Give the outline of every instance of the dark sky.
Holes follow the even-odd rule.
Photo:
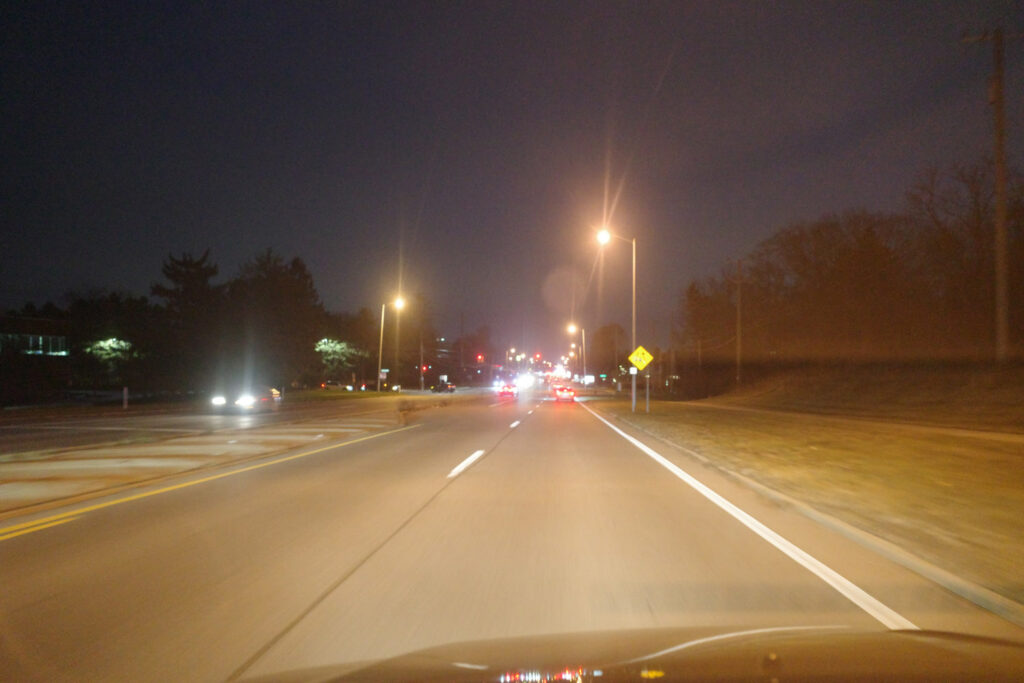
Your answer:
[[[992,62],[990,45],[961,46],[959,36],[996,27],[1024,32],[1024,10],[1019,2],[508,2],[424,3],[284,2],[132,3],[8,2],[0,12],[1,71],[0,309],[60,299],[67,291],[103,287],[147,295],[168,253],[211,251],[224,279],[265,247],[305,261],[329,310],[377,309],[400,288],[427,296],[443,335],[489,323],[497,343],[559,351],[573,304],[573,279],[586,285],[597,249],[592,235],[612,204],[611,224],[618,234],[638,239],[640,342],[665,343],[681,289],[690,279],[711,275],[785,224],[849,209],[898,210],[918,174],[927,166],[976,161],[991,152],[992,124],[987,91]],[[614,241],[602,275],[575,298],[576,316],[590,328],[611,320],[629,324],[629,244]],[[1007,112],[1010,160],[1018,165],[1024,151],[1024,39],[1007,42]]]

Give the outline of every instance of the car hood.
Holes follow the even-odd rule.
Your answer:
[[[602,632],[458,643],[418,651],[382,661],[296,671],[246,680],[287,682],[310,681],[448,681],[452,682],[579,681],[717,681],[922,680],[1021,680],[1024,675],[1024,643],[930,631],[857,631],[842,627],[786,627],[753,629],[666,629],[617,632]]]

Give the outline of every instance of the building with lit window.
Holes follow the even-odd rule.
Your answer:
[[[66,321],[53,319],[13,316],[0,316],[0,403],[5,404],[49,400],[59,396],[67,387],[70,377],[69,347]]]

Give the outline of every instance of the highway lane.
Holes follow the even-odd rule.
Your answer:
[[[761,626],[832,625],[885,629],[884,623],[752,531],[579,405],[524,400],[460,406],[414,415],[408,426],[351,443],[274,456],[235,474],[206,481],[184,478],[171,490],[143,490],[147,497],[93,501],[67,511],[68,517],[41,516],[56,525],[0,542],[0,669],[19,679],[82,679],[213,680],[390,655],[456,640],[605,629],[684,625]],[[659,452],[917,626],[1021,637],[1021,631],[902,569],[658,445]],[[481,450],[475,462],[451,477],[460,465]]]
[[[260,463],[247,463],[243,473],[118,503],[130,497],[94,500],[71,509],[90,510],[51,527],[0,541],[0,669],[19,679],[51,680],[63,677],[80,679],[221,680],[306,607],[339,570],[356,565],[435,493],[462,458],[461,452],[484,439],[497,440],[506,429],[505,418],[482,405],[437,412],[437,418],[395,433],[378,432],[340,449],[325,445],[264,460],[266,464],[309,451],[306,456],[251,470]],[[57,512],[35,517],[50,524]],[[22,520],[5,520],[5,528]]]

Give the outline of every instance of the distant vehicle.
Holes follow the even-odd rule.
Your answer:
[[[278,409],[282,399],[281,392],[275,388],[263,385],[252,385],[230,392],[214,392],[211,398],[211,406],[216,410],[224,411],[251,412],[273,411]]]
[[[331,390],[354,391],[355,387],[350,384],[343,384],[336,380],[326,380],[320,384],[320,388],[324,390]]]
[[[565,400],[572,402],[575,398],[575,391],[570,387],[562,385],[556,385],[553,389],[553,395],[556,402]]]
[[[518,389],[515,385],[509,384],[505,384],[499,389],[498,394],[499,398],[514,398],[518,396]]]
[[[438,393],[454,393],[456,389],[455,383],[447,382],[438,382],[437,384],[431,387],[431,391]]]

